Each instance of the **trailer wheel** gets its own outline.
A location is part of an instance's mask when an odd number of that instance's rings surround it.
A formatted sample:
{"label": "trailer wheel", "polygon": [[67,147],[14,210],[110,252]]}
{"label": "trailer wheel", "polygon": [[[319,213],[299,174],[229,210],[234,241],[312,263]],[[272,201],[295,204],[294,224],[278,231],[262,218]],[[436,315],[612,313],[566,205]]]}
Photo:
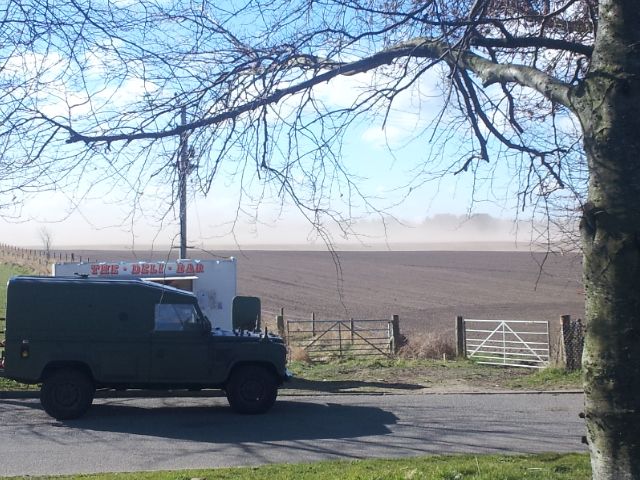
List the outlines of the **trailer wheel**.
{"label": "trailer wheel", "polygon": [[40,392],[40,398],[41,404],[46,413],[58,420],[65,420],[78,418],[84,414],[92,404],[95,392],[94,384],[89,376],[80,370],[66,368],[53,371],[44,380]]}
{"label": "trailer wheel", "polygon": [[225,389],[230,406],[235,412],[243,414],[259,414],[267,412],[273,405],[276,399],[278,386],[275,376],[265,367],[258,365],[245,365],[234,368]]}

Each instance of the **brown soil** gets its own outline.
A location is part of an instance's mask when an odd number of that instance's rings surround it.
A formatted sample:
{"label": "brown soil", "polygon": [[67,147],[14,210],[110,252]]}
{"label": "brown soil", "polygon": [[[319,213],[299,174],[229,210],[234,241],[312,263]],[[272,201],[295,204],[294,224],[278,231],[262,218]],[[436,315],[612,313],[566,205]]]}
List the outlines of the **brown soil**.
{"label": "brown soil", "polygon": [[[582,318],[584,311],[584,298],[581,282],[581,264],[579,255],[548,255],[528,252],[464,251],[427,251],[339,252],[336,258],[326,251],[269,251],[215,252],[219,256],[235,256],[238,260],[238,294],[259,296],[262,300],[263,318],[270,324],[282,307],[287,318],[310,318],[313,311],[318,319],[374,318],[385,319],[399,314],[403,333],[453,330],[454,317],[529,320],[557,320],[562,313]],[[75,254],[95,261],[167,259],[164,252],[138,252],[107,250],[86,250]],[[200,252],[198,258],[211,258],[211,254]]]}
{"label": "brown soil", "polygon": [[534,320],[556,320],[562,313],[582,317],[584,308],[579,256],[554,256],[517,252],[344,252],[339,254],[338,263],[328,252],[292,252],[263,251],[242,253],[238,257],[238,286],[241,294],[262,297],[263,315],[274,316],[283,306],[287,318],[310,318],[312,311],[319,318],[389,318],[393,314],[399,314],[402,332],[423,331],[440,331],[453,329],[455,315],[471,318]]}

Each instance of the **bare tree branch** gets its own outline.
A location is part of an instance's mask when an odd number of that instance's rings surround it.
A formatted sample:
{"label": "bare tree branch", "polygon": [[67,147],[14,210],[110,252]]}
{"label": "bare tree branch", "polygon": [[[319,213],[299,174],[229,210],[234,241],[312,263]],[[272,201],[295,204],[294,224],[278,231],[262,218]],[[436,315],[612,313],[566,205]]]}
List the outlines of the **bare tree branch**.
{"label": "bare tree branch", "polygon": [[295,56],[284,61],[285,65],[303,66],[317,71],[332,67],[330,70],[319,73],[307,80],[285,88],[275,88],[273,93],[227,110],[223,113],[204,118],[187,124],[160,131],[99,135],[83,134],[68,125],[64,125],[40,113],[41,118],[68,132],[69,136],[67,143],[83,142],[88,144],[102,142],[131,141],[145,139],[156,139],[180,135],[187,131],[201,128],[231,120],[247,112],[254,111],[264,106],[277,103],[285,97],[296,94],[340,76],[348,76],[369,71],[403,58],[425,58],[444,61],[454,67],[459,67],[473,72],[481,78],[485,87],[497,83],[516,83],[533,89],[555,102],[571,108],[569,97],[570,86],[536,69],[523,65],[509,64],[505,65],[489,60],[469,51],[452,51],[445,43],[422,38],[416,38],[386,49],[369,57],[351,62],[339,63],[303,56]]}

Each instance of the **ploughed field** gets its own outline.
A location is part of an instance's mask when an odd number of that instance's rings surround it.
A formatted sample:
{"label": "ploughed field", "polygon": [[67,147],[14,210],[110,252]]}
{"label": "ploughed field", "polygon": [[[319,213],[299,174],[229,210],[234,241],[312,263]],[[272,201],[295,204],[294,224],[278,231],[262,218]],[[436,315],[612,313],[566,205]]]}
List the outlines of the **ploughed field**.
{"label": "ploughed field", "polygon": [[[350,318],[387,319],[393,314],[400,315],[401,329],[405,332],[440,332],[453,329],[455,315],[478,319],[555,320],[562,314],[584,317],[584,295],[582,290],[580,257],[576,255],[561,255],[526,252],[427,251],[339,252],[336,259],[327,251],[253,251],[231,252],[214,252],[221,256],[236,256],[238,264],[238,294],[259,296],[262,301],[263,319],[272,326],[274,317],[283,307],[287,318],[308,319],[314,311],[317,319],[346,319]],[[125,251],[83,251],[78,253],[93,260],[166,260],[160,252],[149,253],[137,252],[135,256]],[[212,258],[203,253],[196,258]]]}

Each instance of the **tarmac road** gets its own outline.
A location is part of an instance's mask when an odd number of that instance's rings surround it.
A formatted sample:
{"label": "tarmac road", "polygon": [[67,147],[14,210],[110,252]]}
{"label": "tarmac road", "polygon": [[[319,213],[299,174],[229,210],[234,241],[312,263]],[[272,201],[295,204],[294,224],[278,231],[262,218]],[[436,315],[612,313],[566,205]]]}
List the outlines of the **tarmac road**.
{"label": "tarmac road", "polygon": [[280,398],[271,412],[260,416],[233,415],[224,398],[99,398],[85,417],[72,421],[58,422],[46,416],[35,398],[0,398],[0,476],[156,470],[249,465],[286,462],[302,462],[341,458],[390,457],[467,452],[490,453],[586,451],[580,437],[585,434],[584,423],[578,416],[583,402],[582,394],[539,394],[360,395],[286,396]]}

